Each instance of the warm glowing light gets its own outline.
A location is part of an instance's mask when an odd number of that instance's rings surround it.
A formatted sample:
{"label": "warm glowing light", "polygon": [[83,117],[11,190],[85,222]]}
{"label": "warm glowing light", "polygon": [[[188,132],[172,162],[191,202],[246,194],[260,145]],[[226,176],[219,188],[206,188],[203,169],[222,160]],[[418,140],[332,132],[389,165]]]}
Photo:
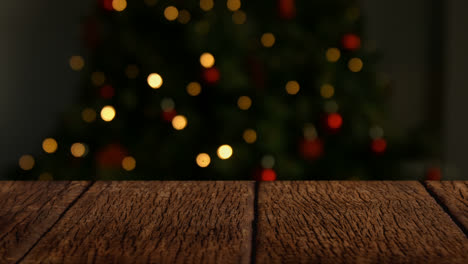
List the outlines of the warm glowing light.
{"label": "warm glowing light", "polygon": [[181,115],[176,115],[172,120],[172,125],[174,129],[179,130],[183,130],[187,125],[187,118],[185,116]]}
{"label": "warm glowing light", "polygon": [[201,85],[197,82],[191,82],[187,85],[186,89],[188,94],[192,96],[196,96],[200,94],[201,92]]}
{"label": "warm glowing light", "polygon": [[275,181],[277,176],[276,177],[276,172],[272,169],[265,169],[261,172],[261,176],[260,180],[263,181]]}
{"label": "warm glowing light", "polygon": [[116,114],[115,108],[111,106],[104,106],[101,111],[100,113],[101,117],[104,121],[109,122],[113,120],[115,118]]}
{"label": "warm glowing light", "polygon": [[43,173],[42,173],[39,175],[38,180],[43,181],[49,181],[53,180],[53,177],[51,173],[45,172]]}
{"label": "warm glowing light", "polygon": [[341,55],[340,50],[336,48],[328,48],[326,52],[326,57],[327,61],[331,62],[335,62],[338,61]]}
{"label": "warm glowing light", "polygon": [[275,164],[275,160],[273,156],[271,155],[267,155],[265,156],[261,159],[261,163],[263,168],[269,169],[273,168],[274,164]]}
{"label": "warm glowing light", "polygon": [[131,64],[127,66],[125,70],[125,75],[126,73],[127,78],[131,79],[135,79],[138,76],[139,72],[139,67],[138,69],[137,65]]}
{"label": "warm glowing light", "polygon": [[233,23],[240,25],[240,24],[244,24],[246,21],[247,17],[245,12],[241,10],[237,10],[239,11],[234,12],[232,16]]}
{"label": "warm glowing light", "polygon": [[163,111],[170,111],[174,109],[175,107],[175,102],[170,98],[163,98],[161,102],[161,107]]}
{"label": "warm glowing light", "polygon": [[209,11],[210,10],[214,7],[214,1],[212,0],[200,0],[200,8],[205,11]]}
{"label": "warm glowing light", "polygon": [[176,20],[179,14],[179,12],[177,8],[173,6],[169,6],[165,8],[164,13],[165,18],[170,21]]}
{"label": "warm glowing light", "polygon": [[27,171],[32,169],[33,168],[35,164],[35,160],[34,160],[33,156],[29,155],[24,155],[20,157],[19,162],[19,167],[23,170]]}
{"label": "warm glowing light", "polygon": [[210,164],[211,160],[211,159],[209,155],[205,153],[199,153],[196,158],[196,162],[198,166],[203,168],[208,166]]}
{"label": "warm glowing light", "polygon": [[327,120],[328,127],[332,129],[337,129],[341,127],[343,121],[341,115],[340,115],[337,113],[333,113],[328,115]]}
{"label": "warm glowing light", "polygon": [[378,154],[381,154],[385,151],[387,147],[387,143],[385,139],[381,138],[380,138],[372,141],[371,148],[373,151],[374,152]]}
{"label": "warm glowing light", "polygon": [[82,143],[73,143],[70,149],[71,153],[74,157],[84,157],[82,156],[86,155],[86,146]]}
{"label": "warm glowing light", "polygon": [[251,107],[252,103],[252,100],[247,96],[240,96],[237,102],[238,107],[242,110],[247,110]]}
{"label": "warm glowing light", "polygon": [[126,0],[113,0],[112,2],[112,6],[115,11],[119,11],[119,12],[123,11],[127,7],[127,3]]}
{"label": "warm glowing light", "polygon": [[163,80],[161,76],[159,74],[155,73],[151,73],[147,78],[147,82],[150,87],[154,89],[158,89],[162,86],[163,82]]}
{"label": "warm glowing light", "polygon": [[217,154],[220,159],[228,159],[232,156],[233,152],[233,151],[232,147],[226,144],[221,146],[220,146],[217,151]]}
{"label": "warm glowing light", "polygon": [[261,42],[264,47],[272,47],[274,45],[275,41],[275,36],[271,33],[264,33],[261,38]]}
{"label": "warm glowing light", "polygon": [[103,85],[105,82],[106,78],[104,73],[102,72],[93,72],[91,75],[91,80],[93,85],[98,87]]}
{"label": "warm glowing light", "polygon": [[236,10],[240,9],[241,5],[241,1],[239,0],[227,0],[227,8],[231,11],[238,11]]}
{"label": "warm glowing light", "polygon": [[122,161],[122,168],[127,171],[131,171],[135,169],[136,165],[136,161],[133,157],[129,156],[126,156]]}
{"label": "warm glowing light", "polygon": [[298,93],[300,89],[299,83],[296,81],[288,81],[285,87],[287,93],[291,95],[294,95]]}
{"label": "warm glowing light", "polygon": [[72,56],[69,61],[69,64],[72,70],[78,71],[82,70],[85,64],[85,62],[82,56]]}
{"label": "warm glowing light", "polygon": [[305,125],[303,130],[304,136],[305,139],[309,140],[313,140],[317,138],[317,132],[315,126],[312,124],[309,123]]}
{"label": "warm glowing light", "polygon": [[332,85],[328,84],[325,84],[321,86],[320,92],[321,96],[327,99],[331,98],[334,94],[334,87]]}
{"label": "warm glowing light", "polygon": [[82,118],[85,122],[90,123],[96,120],[96,111],[90,108],[85,108],[82,112],[81,114]]}
{"label": "warm glowing light", "polygon": [[254,143],[257,139],[257,134],[255,130],[251,129],[246,129],[243,134],[243,138],[245,141],[245,142],[250,144]]}
{"label": "warm glowing light", "polygon": [[48,153],[53,153],[57,151],[58,145],[56,140],[52,138],[46,138],[42,143],[42,147],[45,152]]}
{"label": "warm glowing light", "polygon": [[200,61],[201,65],[205,68],[212,68],[215,63],[215,59],[213,55],[211,53],[205,52],[200,57]]}
{"label": "warm glowing light", "polygon": [[184,9],[179,12],[178,21],[179,22],[182,24],[186,24],[190,21],[191,17],[191,15],[188,11]]}
{"label": "warm glowing light", "polygon": [[354,72],[358,72],[362,70],[363,66],[363,63],[361,59],[357,58],[352,58],[348,63],[348,67],[350,71]]}

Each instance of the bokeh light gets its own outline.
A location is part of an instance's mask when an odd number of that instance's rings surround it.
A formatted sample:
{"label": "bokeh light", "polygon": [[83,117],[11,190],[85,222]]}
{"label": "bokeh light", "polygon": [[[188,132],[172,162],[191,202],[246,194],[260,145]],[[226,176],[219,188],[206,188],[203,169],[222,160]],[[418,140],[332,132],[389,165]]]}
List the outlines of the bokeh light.
{"label": "bokeh light", "polygon": [[175,103],[173,99],[169,98],[163,98],[161,101],[161,109],[164,111],[170,111],[174,109],[175,107]]}
{"label": "bokeh light", "polygon": [[327,61],[331,62],[335,62],[338,61],[341,55],[341,53],[339,49],[335,48],[328,48],[326,52],[326,57]]}
{"label": "bokeh light", "polygon": [[313,140],[317,138],[317,131],[314,125],[310,123],[308,123],[304,125],[303,134],[304,132],[304,138],[308,140]]}
{"label": "bokeh light", "polygon": [[261,164],[263,168],[269,169],[273,168],[273,167],[275,163],[275,158],[271,155],[265,155],[261,160]]}
{"label": "bokeh light", "polygon": [[328,100],[330,101],[325,102],[324,107],[324,111],[328,113],[333,113],[338,112],[339,108],[339,106],[337,102],[333,100]]}
{"label": "bokeh light", "polygon": [[85,64],[85,62],[82,56],[76,55],[75,56],[71,56],[69,60],[69,64],[72,70],[79,71],[83,69]]}
{"label": "bokeh light", "polygon": [[300,89],[300,86],[298,82],[296,81],[288,81],[285,87],[287,93],[291,95],[294,95],[298,93]]}
{"label": "bokeh light", "polygon": [[108,122],[112,121],[115,117],[116,116],[116,112],[114,107],[108,105],[103,107],[100,113],[101,117],[104,121]]}
{"label": "bokeh light", "polygon": [[213,55],[211,53],[205,52],[200,57],[200,61],[201,65],[205,68],[209,68],[213,67],[215,63],[215,59]]}
{"label": "bokeh light", "polygon": [[181,115],[176,115],[172,120],[172,125],[174,129],[179,130],[183,130],[187,125],[187,118],[185,116]]}
{"label": "bokeh light", "polygon": [[113,0],[112,2],[112,6],[115,11],[119,11],[120,12],[126,9],[127,5],[127,4],[126,0]]}
{"label": "bokeh light", "polygon": [[349,70],[353,72],[357,72],[361,71],[363,67],[363,63],[361,59],[357,58],[353,58],[349,60],[348,65]]}
{"label": "bokeh light", "polygon": [[201,92],[201,85],[197,82],[191,82],[187,85],[186,89],[188,94],[192,96],[196,96],[200,94]]}
{"label": "bokeh light", "polygon": [[52,138],[45,138],[42,143],[42,147],[45,152],[50,154],[56,152],[58,145],[56,140]]}
{"label": "bokeh light", "polygon": [[231,146],[226,144],[225,145],[221,145],[217,150],[217,154],[219,158],[225,160],[223,159],[228,159],[232,156],[233,152],[233,150]]}
{"label": "bokeh light", "polygon": [[239,0],[227,0],[227,8],[231,11],[238,11],[236,10],[240,9],[241,5],[241,1]]}
{"label": "bokeh light", "polygon": [[122,168],[127,171],[131,171],[135,169],[136,165],[136,159],[130,156],[126,156],[128,157],[123,158],[122,163]]}
{"label": "bokeh light", "polygon": [[71,145],[70,151],[73,156],[79,158],[77,157],[82,157],[86,155],[87,151],[86,146],[82,143],[81,143],[78,142]]}
{"label": "bokeh light", "polygon": [[98,87],[103,85],[105,82],[106,78],[104,73],[102,72],[93,72],[91,75],[91,81],[93,85]]}
{"label": "bokeh light", "polygon": [[329,84],[323,84],[320,89],[320,93],[322,97],[328,99],[334,96],[335,90],[333,86]]}
{"label": "bokeh light", "polygon": [[252,103],[252,100],[247,96],[240,96],[238,99],[237,103],[238,107],[242,110],[247,110],[251,107]]}
{"label": "bokeh light", "polygon": [[164,11],[164,15],[167,20],[172,21],[176,20],[179,14],[179,12],[177,8],[173,6],[167,6]]}
{"label": "bokeh light", "polygon": [[200,0],[200,8],[205,11],[209,11],[210,10],[214,7],[214,1],[212,0]]}
{"label": "bokeh light", "polygon": [[244,24],[246,22],[247,16],[245,12],[241,10],[237,10],[239,11],[234,12],[232,16],[233,23],[240,25],[240,24]]}
{"label": "bokeh light", "polygon": [[372,139],[376,139],[381,138],[384,136],[384,132],[383,128],[382,128],[378,126],[374,126],[369,129],[369,135]]}
{"label": "bokeh light", "polygon": [[19,162],[19,167],[23,170],[27,171],[32,169],[34,167],[35,163],[34,157],[31,155],[24,155],[20,157]]}
{"label": "bokeh light", "polygon": [[385,139],[381,138],[380,138],[372,141],[371,146],[372,151],[377,154],[381,154],[384,153],[387,147],[387,143]]}
{"label": "bokeh light", "polygon": [[138,66],[134,64],[129,64],[125,69],[125,75],[130,79],[136,79],[139,74],[139,70]]}
{"label": "bokeh light", "polygon": [[246,129],[243,134],[243,138],[245,141],[245,142],[250,144],[254,143],[257,139],[257,134],[255,130],[251,129]]}
{"label": "bokeh light", "polygon": [[196,158],[196,162],[198,166],[203,168],[208,166],[210,164],[211,160],[210,156],[206,153],[199,153]]}
{"label": "bokeh light", "polygon": [[82,118],[85,122],[90,123],[96,120],[96,118],[97,114],[95,110],[91,108],[85,108],[82,112],[81,114]]}
{"label": "bokeh light", "polygon": [[48,172],[43,172],[45,173],[41,173],[38,178],[38,180],[43,181],[49,181],[53,180],[53,176],[52,174]]}
{"label": "bokeh light", "polygon": [[184,9],[180,11],[177,19],[179,23],[183,24],[187,24],[190,20],[191,19],[191,15],[190,12]]}
{"label": "bokeh light", "polygon": [[341,127],[343,121],[341,115],[340,115],[337,113],[331,113],[333,114],[329,114],[327,118],[327,124],[329,128],[333,129],[337,129]]}
{"label": "bokeh light", "polygon": [[162,86],[163,82],[163,80],[161,76],[159,74],[155,73],[151,73],[147,78],[147,82],[150,87],[154,89],[158,89]]}
{"label": "bokeh light", "polygon": [[264,47],[272,47],[274,45],[275,41],[275,36],[271,33],[264,33],[261,38],[261,42]]}

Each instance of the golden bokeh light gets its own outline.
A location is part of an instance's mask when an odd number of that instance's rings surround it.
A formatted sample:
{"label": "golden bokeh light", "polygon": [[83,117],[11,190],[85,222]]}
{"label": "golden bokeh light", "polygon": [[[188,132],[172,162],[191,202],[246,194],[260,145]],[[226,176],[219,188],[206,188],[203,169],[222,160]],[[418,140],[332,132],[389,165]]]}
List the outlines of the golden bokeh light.
{"label": "golden bokeh light", "polygon": [[119,11],[120,12],[126,9],[127,5],[127,4],[126,0],[113,0],[112,2],[112,6],[115,11]]}
{"label": "golden bokeh light", "polygon": [[363,63],[361,59],[357,58],[353,58],[349,60],[348,65],[349,70],[353,72],[359,72],[361,71],[363,67]]}
{"label": "golden bokeh light", "polygon": [[326,52],[326,57],[327,61],[331,62],[335,62],[338,61],[341,55],[341,53],[339,49],[335,48],[328,48]]}
{"label": "golden bokeh light", "polygon": [[91,81],[93,85],[98,87],[103,85],[105,82],[106,78],[104,73],[102,72],[93,72],[91,75]]}
{"label": "golden bokeh light", "polygon": [[41,173],[38,178],[38,180],[43,181],[49,181],[53,180],[53,175],[51,173],[45,172],[43,173]]}
{"label": "golden bokeh light", "polygon": [[179,12],[177,8],[173,6],[169,6],[165,8],[164,13],[165,18],[170,21],[176,20],[179,14]]}
{"label": "golden bokeh light", "polygon": [[239,0],[227,0],[227,8],[231,11],[238,11],[236,10],[240,9],[241,5],[241,1]]}
{"label": "golden bokeh light", "polygon": [[45,152],[50,154],[56,152],[58,145],[56,140],[52,138],[46,138],[42,143],[42,147]]}
{"label": "golden bokeh light", "polygon": [[20,157],[19,162],[19,167],[23,170],[27,171],[32,169],[34,167],[35,163],[34,157],[31,155],[24,155]]}
{"label": "golden bokeh light", "polygon": [[215,59],[213,55],[211,53],[205,52],[200,57],[200,64],[205,68],[209,68],[213,67],[215,63]]}
{"label": "golden bokeh light", "polygon": [[86,146],[82,143],[73,143],[70,149],[71,154],[75,157],[81,157],[85,156],[87,151]]}
{"label": "golden bokeh light", "polygon": [[130,156],[126,156],[122,161],[122,168],[127,171],[131,171],[135,169],[136,165],[136,159]]}
{"label": "golden bokeh light", "polygon": [[240,25],[240,24],[244,24],[246,22],[247,16],[245,12],[241,10],[237,10],[239,11],[234,12],[232,16],[233,23]]}
{"label": "golden bokeh light", "polygon": [[332,85],[328,84],[323,84],[320,89],[320,93],[322,97],[328,99],[332,97],[334,95],[335,91],[334,87]]}
{"label": "golden bokeh light", "polygon": [[306,123],[303,130],[304,136],[304,138],[308,140],[313,140],[317,138],[317,133],[316,129],[314,125],[310,123]]}
{"label": "golden bokeh light", "polygon": [[163,82],[163,80],[161,76],[159,74],[155,73],[151,73],[147,78],[147,82],[150,87],[154,89],[158,89],[162,86]]}
{"label": "golden bokeh light", "polygon": [[82,112],[81,114],[82,118],[85,122],[90,123],[96,120],[96,117],[97,115],[95,110],[90,108],[85,108]]}
{"label": "golden bokeh light", "polygon": [[233,151],[232,147],[226,144],[225,145],[221,145],[217,150],[217,154],[220,159],[228,159],[232,156],[233,152]]}
{"label": "golden bokeh light", "polygon": [[206,153],[199,153],[196,158],[196,162],[198,166],[203,168],[208,166],[210,164],[211,160],[210,156]]}
{"label": "golden bokeh light", "polygon": [[200,0],[200,8],[205,11],[209,11],[209,10],[213,9],[214,5],[214,1],[212,0]]}
{"label": "golden bokeh light", "polygon": [[197,82],[191,82],[187,85],[186,89],[188,94],[192,96],[196,96],[200,94],[201,92],[201,85]]}
{"label": "golden bokeh light", "polygon": [[264,47],[272,47],[274,45],[275,41],[275,36],[271,33],[264,33],[261,38],[261,42]]}
{"label": "golden bokeh light", "polygon": [[296,81],[288,81],[285,87],[287,93],[291,95],[294,95],[298,93],[300,89],[300,86],[298,82]]}
{"label": "golden bokeh light", "polygon": [[139,70],[138,66],[134,64],[129,64],[125,69],[125,75],[130,79],[135,79],[139,74]]}
{"label": "golden bokeh light", "polygon": [[191,19],[191,15],[188,11],[184,9],[179,12],[179,15],[177,19],[179,23],[183,24],[187,24],[190,20]]}
{"label": "golden bokeh light", "polygon": [[245,142],[250,144],[254,143],[257,139],[257,134],[255,130],[251,129],[246,129],[243,134],[243,138],[245,141]]}
{"label": "golden bokeh light", "polygon": [[69,60],[69,64],[72,70],[78,71],[82,70],[85,64],[85,62],[82,56],[76,55],[75,56],[71,56]]}
{"label": "golden bokeh light", "polygon": [[238,107],[242,110],[247,110],[251,107],[252,103],[252,100],[247,96],[240,96],[238,99],[237,103]]}
{"label": "golden bokeh light", "polygon": [[187,125],[187,118],[185,116],[181,115],[176,115],[172,120],[172,125],[174,129],[179,130],[183,130]]}
{"label": "golden bokeh light", "polygon": [[100,113],[101,117],[104,121],[109,122],[113,120],[115,118],[116,114],[115,108],[112,106],[108,106],[110,105],[103,107]]}

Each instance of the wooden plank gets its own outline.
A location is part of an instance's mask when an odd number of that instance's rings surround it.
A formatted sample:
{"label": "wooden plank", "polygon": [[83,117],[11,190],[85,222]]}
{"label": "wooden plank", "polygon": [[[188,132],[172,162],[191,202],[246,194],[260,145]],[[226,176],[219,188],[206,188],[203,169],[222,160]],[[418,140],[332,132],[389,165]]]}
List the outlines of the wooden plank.
{"label": "wooden plank", "polygon": [[247,263],[250,259],[253,213],[254,187],[253,182],[97,182],[89,190],[64,216],[24,259],[25,263],[35,262],[54,263],[183,263]]}
{"label": "wooden plank", "polygon": [[87,182],[22,182],[2,181],[0,184],[0,263],[16,263],[38,240],[58,220],[60,216],[69,206],[86,188],[91,183]]}
{"label": "wooden plank", "polygon": [[438,200],[445,205],[450,214],[462,225],[465,232],[468,230],[468,181],[426,181],[425,183],[430,192],[435,195]]}
{"label": "wooden plank", "polygon": [[468,258],[468,240],[458,227],[427,192],[419,182],[272,182],[259,184],[258,227],[256,243],[256,259],[258,263],[465,263]]}

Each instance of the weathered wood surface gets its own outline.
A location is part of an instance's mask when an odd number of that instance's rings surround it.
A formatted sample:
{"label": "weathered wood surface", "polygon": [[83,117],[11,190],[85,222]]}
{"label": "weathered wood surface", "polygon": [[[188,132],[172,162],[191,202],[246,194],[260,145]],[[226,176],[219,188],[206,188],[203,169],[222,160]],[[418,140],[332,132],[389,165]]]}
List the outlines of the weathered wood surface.
{"label": "weathered wood surface", "polygon": [[39,239],[42,235],[48,231],[59,218],[66,209],[85,189],[89,183],[85,182],[9,182],[2,181],[0,184],[0,263],[14,263],[24,256]]}
{"label": "weathered wood surface", "polygon": [[24,263],[169,263],[246,263],[250,262],[254,192],[254,182],[96,182],[41,240],[24,259]]}
{"label": "weathered wood surface", "polygon": [[427,187],[436,197],[442,203],[446,206],[452,216],[462,225],[465,232],[468,230],[468,181],[427,181],[425,183]]}
{"label": "weathered wood surface", "polygon": [[457,226],[429,194],[419,182],[273,182],[260,184],[258,202],[258,226],[256,244],[256,263],[436,263],[466,263],[468,256],[468,239]]}

